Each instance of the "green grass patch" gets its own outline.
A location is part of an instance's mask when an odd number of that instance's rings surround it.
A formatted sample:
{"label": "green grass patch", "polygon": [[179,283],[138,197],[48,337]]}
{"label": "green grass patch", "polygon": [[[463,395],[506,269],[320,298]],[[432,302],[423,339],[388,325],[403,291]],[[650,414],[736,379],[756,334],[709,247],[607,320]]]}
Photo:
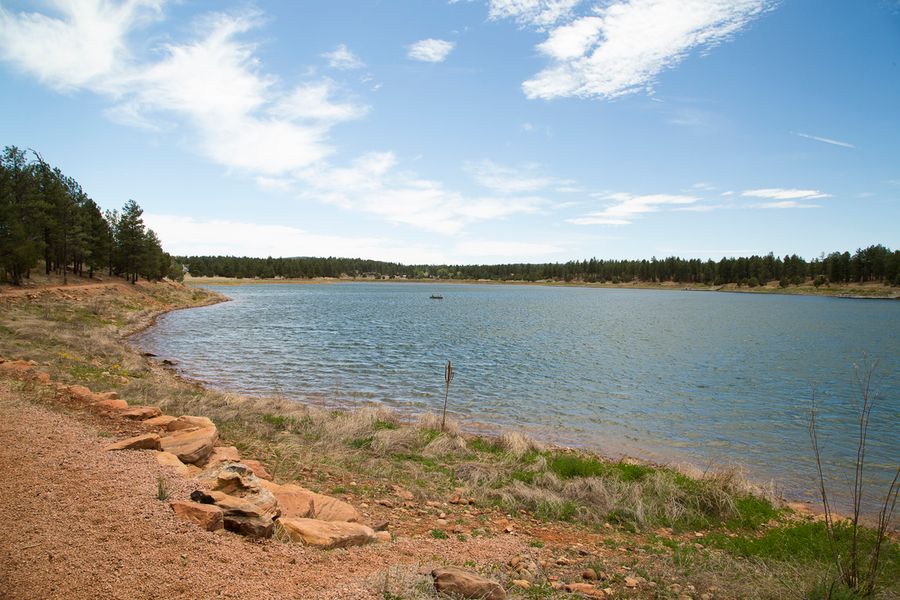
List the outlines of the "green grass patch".
{"label": "green grass patch", "polygon": [[435,539],[439,539],[444,540],[449,538],[446,532],[440,529],[432,529],[430,533],[431,537]]}
{"label": "green grass patch", "polygon": [[477,437],[468,441],[467,445],[471,449],[478,452],[493,454],[501,454],[505,451],[502,445],[498,440],[491,440],[479,437]]}
{"label": "green grass patch", "polygon": [[268,413],[261,414],[261,419],[265,422],[280,430],[288,430],[292,424],[292,420],[290,417]]}
{"label": "green grass patch", "polygon": [[374,438],[373,436],[369,436],[355,439],[349,441],[348,444],[351,448],[358,449],[367,449],[371,448]]}
{"label": "green grass patch", "polygon": [[551,454],[548,458],[547,470],[564,479],[569,479],[579,477],[614,477],[623,481],[639,481],[655,471],[655,467],[623,463],[608,463],[592,457],[584,457],[566,454]]}
{"label": "green grass patch", "polygon": [[397,424],[389,421],[377,420],[373,423],[373,430],[377,431],[382,430],[395,430],[399,427]]}
{"label": "green grass patch", "polygon": [[[738,557],[767,559],[793,563],[800,562],[812,562],[827,565],[831,563],[833,555],[824,522],[804,522],[771,528],[758,536],[739,536],[733,537],[721,534],[712,534],[707,537],[707,545],[725,550]],[[883,583],[897,583],[900,579],[900,545],[886,540],[882,545],[880,565]],[[846,556],[850,547],[851,527],[838,524],[835,529],[837,547],[841,556]],[[860,556],[869,556],[875,541],[875,533],[867,529],[859,529]]]}
{"label": "green grass patch", "polygon": [[771,502],[763,498],[749,495],[739,497],[735,500],[736,514],[726,521],[725,525],[728,529],[735,530],[745,529],[754,530],[759,530],[767,523],[776,518],[782,513],[775,508]]}

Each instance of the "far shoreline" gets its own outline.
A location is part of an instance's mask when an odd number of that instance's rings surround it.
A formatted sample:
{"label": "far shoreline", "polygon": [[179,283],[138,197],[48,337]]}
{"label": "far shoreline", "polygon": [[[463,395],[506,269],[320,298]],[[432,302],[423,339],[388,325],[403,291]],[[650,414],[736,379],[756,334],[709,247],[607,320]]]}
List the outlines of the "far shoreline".
{"label": "far shoreline", "polygon": [[671,282],[653,283],[645,282],[611,283],[570,282],[547,280],[531,281],[517,280],[463,279],[430,279],[351,277],[283,278],[192,277],[186,274],[184,281],[185,285],[198,286],[283,285],[326,285],[344,283],[397,283],[427,285],[496,285],[587,288],[596,289],[635,289],[665,291],[721,292],[726,293],[812,296],[853,299],[900,300],[900,288],[876,284],[834,285],[817,287],[810,285],[780,287],[777,281],[751,288],[728,284],[716,286],[696,285],[687,285]]}

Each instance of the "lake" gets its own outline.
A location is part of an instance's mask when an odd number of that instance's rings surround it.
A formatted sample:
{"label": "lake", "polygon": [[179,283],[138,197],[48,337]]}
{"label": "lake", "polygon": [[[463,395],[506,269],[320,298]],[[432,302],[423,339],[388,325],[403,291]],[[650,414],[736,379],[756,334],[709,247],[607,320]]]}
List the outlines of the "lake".
{"label": "lake", "polygon": [[844,468],[855,453],[855,402],[860,398],[852,364],[877,360],[875,383],[879,401],[870,425],[869,476],[882,495],[899,459],[897,425],[900,421],[900,302],[759,294],[507,285],[380,283],[212,286],[234,301],[209,307],[169,313],[136,340],[143,349],[175,361],[182,373],[212,386],[254,395],[280,395],[303,402],[342,406],[378,403],[409,413],[441,410],[445,363],[451,359],[455,370],[449,400],[451,415],[473,427],[514,428],[546,441],[592,449],[612,456],[629,455],[661,462],[689,462],[702,468],[711,465],[743,465],[754,480],[774,480],[787,496],[805,499],[815,497],[815,468],[806,426],[813,392],[821,406],[822,439],[828,462]]}

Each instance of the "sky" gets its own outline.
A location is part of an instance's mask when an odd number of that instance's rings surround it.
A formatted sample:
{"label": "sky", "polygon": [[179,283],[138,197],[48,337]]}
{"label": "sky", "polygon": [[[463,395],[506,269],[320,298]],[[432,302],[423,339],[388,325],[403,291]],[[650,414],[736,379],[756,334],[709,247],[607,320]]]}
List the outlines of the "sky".
{"label": "sky", "polygon": [[900,248],[900,0],[259,0],[0,0],[0,144],[31,148],[76,179],[103,208],[116,208],[134,198],[170,253],[358,257],[411,263],[484,263],[677,256],[702,259],[773,252],[807,257],[879,243]]}

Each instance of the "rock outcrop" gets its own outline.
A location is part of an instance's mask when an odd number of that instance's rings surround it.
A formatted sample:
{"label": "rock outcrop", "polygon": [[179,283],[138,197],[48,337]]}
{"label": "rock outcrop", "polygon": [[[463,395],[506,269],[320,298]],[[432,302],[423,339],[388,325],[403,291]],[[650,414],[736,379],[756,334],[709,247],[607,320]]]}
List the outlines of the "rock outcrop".
{"label": "rock outcrop", "polygon": [[356,523],[323,521],[323,520],[304,518],[279,518],[279,525],[291,540],[297,542],[322,549],[342,548],[368,544],[377,541],[376,533],[369,527]]}
{"label": "rock outcrop", "polygon": [[472,599],[495,600],[506,600],[507,595],[504,589],[499,583],[485,578],[473,572],[455,567],[444,567],[433,570],[431,574],[434,581],[435,589],[439,592],[453,596]]}
{"label": "rock outcrop", "polygon": [[128,419],[144,421],[144,420],[161,416],[162,414],[161,410],[157,407],[149,406],[140,406],[124,410],[120,414],[121,416]]}
{"label": "rock outcrop", "polygon": [[223,528],[224,524],[224,512],[220,507],[209,504],[202,504],[194,502],[175,501],[170,503],[170,506],[178,518],[193,523],[207,531],[215,531]]}
{"label": "rock outcrop", "polygon": [[218,433],[215,425],[208,419],[204,417],[196,417],[182,416],[167,425],[168,434],[161,438],[161,444],[162,450],[175,454],[185,464],[201,464],[213,453],[214,445],[218,438]]}
{"label": "rock outcrop", "polygon": [[226,529],[253,537],[270,537],[273,531],[274,521],[282,514],[278,502],[272,493],[260,485],[260,480],[247,468],[237,462],[210,469],[201,473],[198,479],[206,489],[195,491],[191,496],[192,500],[218,506],[224,511],[224,524]]}
{"label": "rock outcrop", "polygon": [[133,437],[105,446],[106,451],[131,450],[160,450],[160,436],[157,434],[145,434]]}
{"label": "rock outcrop", "polygon": [[362,516],[352,505],[336,498],[316,493],[294,484],[287,484],[281,485],[266,481],[260,480],[260,484],[274,495],[283,509],[285,517],[312,518],[327,521],[339,521],[357,523],[362,521]]}

